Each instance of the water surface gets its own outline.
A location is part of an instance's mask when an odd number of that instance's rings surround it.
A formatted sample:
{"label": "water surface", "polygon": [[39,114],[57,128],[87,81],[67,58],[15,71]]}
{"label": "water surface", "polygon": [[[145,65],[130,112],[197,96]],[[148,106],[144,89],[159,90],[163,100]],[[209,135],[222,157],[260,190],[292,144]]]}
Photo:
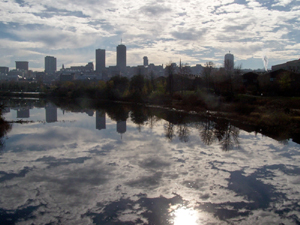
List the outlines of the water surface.
{"label": "water surface", "polygon": [[13,123],[12,129],[4,138],[4,145],[1,150],[0,161],[0,212],[1,224],[183,224],[299,224],[300,175],[300,149],[298,144],[290,140],[280,142],[259,133],[245,131],[224,120],[215,120],[159,109],[160,110],[127,105],[115,105],[87,108],[72,106],[60,108],[49,102],[23,101],[18,103],[11,104],[4,116],[6,120],[22,120],[30,123]]}

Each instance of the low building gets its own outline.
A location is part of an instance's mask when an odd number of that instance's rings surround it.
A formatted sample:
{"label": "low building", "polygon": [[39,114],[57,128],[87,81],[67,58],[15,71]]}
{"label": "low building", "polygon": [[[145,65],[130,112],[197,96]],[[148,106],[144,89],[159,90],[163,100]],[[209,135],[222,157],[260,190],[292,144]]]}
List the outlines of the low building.
{"label": "low building", "polygon": [[73,81],[74,79],[74,74],[60,74],[59,80],[63,82],[64,81]]}
{"label": "low building", "polygon": [[289,61],[285,63],[272,66],[272,71],[281,70],[279,69],[287,70],[293,72],[300,73],[300,59],[297,60]]}
{"label": "low building", "polygon": [[0,74],[8,74],[9,70],[9,67],[0,67]]}

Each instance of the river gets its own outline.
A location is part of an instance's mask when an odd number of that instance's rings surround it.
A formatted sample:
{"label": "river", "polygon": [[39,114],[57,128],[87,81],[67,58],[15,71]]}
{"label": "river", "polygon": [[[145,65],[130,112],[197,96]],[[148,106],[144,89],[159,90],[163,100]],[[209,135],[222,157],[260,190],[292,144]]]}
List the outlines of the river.
{"label": "river", "polygon": [[90,107],[66,104],[58,106],[50,102],[35,100],[10,101],[3,116],[8,121],[14,121],[12,128],[2,139],[3,144],[0,156],[0,216],[1,224],[144,224],[271,224],[300,224],[300,145],[290,139],[278,141],[260,133],[234,126],[230,121],[205,117],[167,110],[119,104]]}

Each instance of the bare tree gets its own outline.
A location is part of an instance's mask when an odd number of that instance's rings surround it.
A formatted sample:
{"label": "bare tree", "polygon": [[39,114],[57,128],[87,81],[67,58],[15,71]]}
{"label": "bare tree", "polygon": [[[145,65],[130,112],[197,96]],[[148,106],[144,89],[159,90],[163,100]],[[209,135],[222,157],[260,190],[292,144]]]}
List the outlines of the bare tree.
{"label": "bare tree", "polygon": [[212,72],[214,67],[215,67],[213,62],[211,61],[208,62],[207,63],[206,61],[205,66],[202,71],[202,76],[203,76],[206,83],[206,85],[207,89],[211,88],[209,86],[211,79]]}
{"label": "bare tree", "polygon": [[176,72],[176,67],[174,63],[170,62],[166,65],[165,72],[166,75],[168,80],[167,85],[167,90],[171,96],[173,96],[174,86],[174,76]]}

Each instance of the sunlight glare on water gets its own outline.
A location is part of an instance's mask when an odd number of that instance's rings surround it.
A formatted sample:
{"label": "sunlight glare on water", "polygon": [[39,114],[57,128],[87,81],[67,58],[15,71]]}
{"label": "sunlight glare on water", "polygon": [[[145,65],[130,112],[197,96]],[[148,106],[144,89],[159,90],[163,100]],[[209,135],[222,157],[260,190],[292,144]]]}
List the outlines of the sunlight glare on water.
{"label": "sunlight glare on water", "polygon": [[176,209],[176,210],[172,212],[172,214],[174,217],[174,225],[186,225],[184,224],[195,225],[199,223],[197,223],[198,217],[198,212],[192,209],[184,207],[180,207]]}

